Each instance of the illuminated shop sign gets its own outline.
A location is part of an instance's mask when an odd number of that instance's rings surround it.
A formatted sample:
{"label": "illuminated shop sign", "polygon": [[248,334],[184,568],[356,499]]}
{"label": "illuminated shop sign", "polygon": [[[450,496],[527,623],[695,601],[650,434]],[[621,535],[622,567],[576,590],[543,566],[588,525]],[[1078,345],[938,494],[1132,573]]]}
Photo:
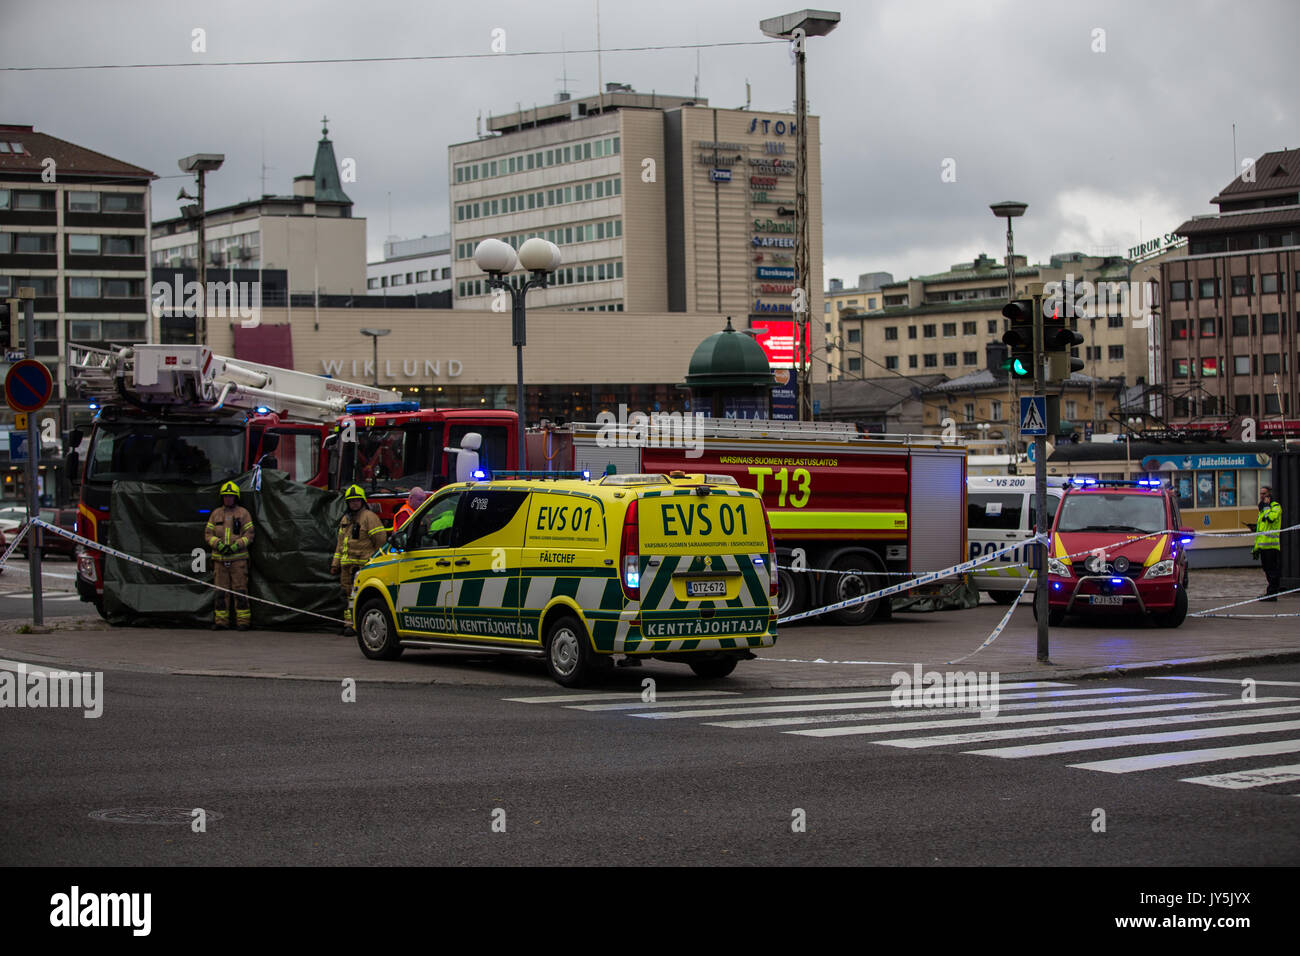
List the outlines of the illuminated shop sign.
{"label": "illuminated shop sign", "polygon": [[795,249],[795,239],[791,237],[757,236],[753,236],[752,243],[754,248],[765,247],[788,248]]}
{"label": "illuminated shop sign", "polygon": [[756,269],[756,277],[760,279],[788,279],[792,280],[796,277],[794,268],[779,267],[760,267]]}
{"label": "illuminated shop sign", "polygon": [[732,177],[731,170],[715,168],[710,170],[710,180],[716,183],[730,182]]}
{"label": "illuminated shop sign", "polygon": [[757,232],[770,232],[793,233],[795,232],[793,221],[779,222],[769,218],[764,220],[756,219],[753,220],[753,229]]}

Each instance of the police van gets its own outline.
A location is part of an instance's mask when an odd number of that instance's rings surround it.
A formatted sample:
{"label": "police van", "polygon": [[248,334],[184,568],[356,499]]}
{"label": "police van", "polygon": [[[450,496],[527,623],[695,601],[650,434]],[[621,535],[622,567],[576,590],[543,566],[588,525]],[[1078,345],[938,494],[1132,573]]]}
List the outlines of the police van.
{"label": "police van", "polygon": [[[972,559],[1009,547],[1015,548],[996,560],[973,571],[971,575],[975,588],[988,592],[997,603],[1009,604],[1015,601],[1030,572],[1026,564],[1030,558],[1022,544],[1034,537],[1036,525],[1036,486],[1034,478],[1022,476],[989,476],[967,478],[968,559]],[[1047,524],[1050,529],[1068,479],[1048,477],[1047,494],[1048,515]],[[1032,594],[1035,585],[1031,582],[1027,591]]]}
{"label": "police van", "polygon": [[368,659],[396,659],[407,648],[466,648],[544,658],[551,676],[563,686],[579,686],[597,678],[616,663],[638,663],[645,658],[687,663],[698,677],[723,678],[756,647],[772,646],[776,637],[774,540],[761,498],[728,476],[677,473],[608,475],[590,481],[579,477],[502,477],[447,485],[431,496],[357,575],[351,598],[359,646]]}

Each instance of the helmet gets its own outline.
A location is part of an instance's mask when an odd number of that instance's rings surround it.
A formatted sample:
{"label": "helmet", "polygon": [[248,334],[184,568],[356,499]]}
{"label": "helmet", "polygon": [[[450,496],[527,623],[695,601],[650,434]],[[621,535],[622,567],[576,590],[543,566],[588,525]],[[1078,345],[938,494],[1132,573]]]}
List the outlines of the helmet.
{"label": "helmet", "polygon": [[354,500],[366,501],[366,496],[364,490],[360,484],[353,484],[347,488],[344,499],[349,501]]}
{"label": "helmet", "polygon": [[240,489],[236,482],[232,481],[227,481],[220,487],[220,496],[232,495],[238,499],[241,494]]}

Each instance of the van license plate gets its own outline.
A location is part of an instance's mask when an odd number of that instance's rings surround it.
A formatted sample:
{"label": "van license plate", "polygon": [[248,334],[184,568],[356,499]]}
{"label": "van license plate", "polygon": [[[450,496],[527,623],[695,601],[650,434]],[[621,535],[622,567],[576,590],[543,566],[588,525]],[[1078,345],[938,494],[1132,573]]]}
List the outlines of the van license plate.
{"label": "van license plate", "polygon": [[726,582],[721,580],[708,580],[704,581],[687,581],[687,593],[689,597],[706,596],[721,596],[726,594]]}
{"label": "van license plate", "polygon": [[1090,597],[1090,604],[1095,605],[1122,605],[1124,601],[1124,597],[1118,595],[1114,596],[1094,595]]}

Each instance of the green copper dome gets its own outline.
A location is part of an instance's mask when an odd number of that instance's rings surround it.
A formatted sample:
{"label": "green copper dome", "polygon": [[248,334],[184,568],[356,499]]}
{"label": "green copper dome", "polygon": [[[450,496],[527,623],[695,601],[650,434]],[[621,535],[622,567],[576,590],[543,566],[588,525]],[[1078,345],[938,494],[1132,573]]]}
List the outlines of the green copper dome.
{"label": "green copper dome", "polygon": [[771,386],[775,380],[765,353],[753,337],[733,329],[729,317],[725,329],[706,338],[696,349],[691,359],[685,384],[689,387],[710,386]]}

